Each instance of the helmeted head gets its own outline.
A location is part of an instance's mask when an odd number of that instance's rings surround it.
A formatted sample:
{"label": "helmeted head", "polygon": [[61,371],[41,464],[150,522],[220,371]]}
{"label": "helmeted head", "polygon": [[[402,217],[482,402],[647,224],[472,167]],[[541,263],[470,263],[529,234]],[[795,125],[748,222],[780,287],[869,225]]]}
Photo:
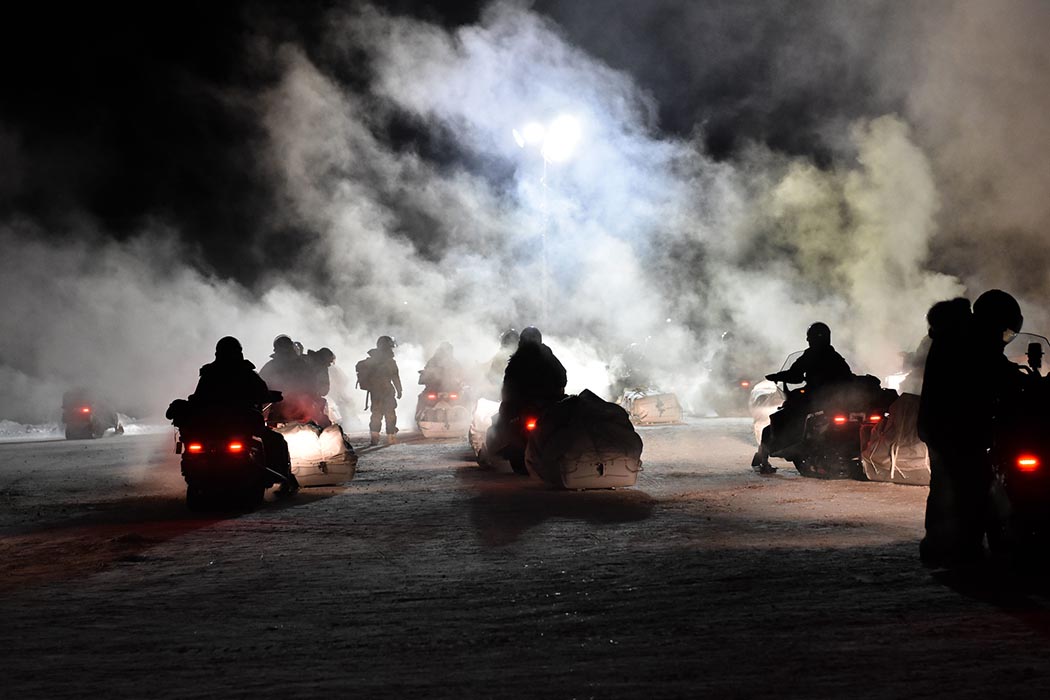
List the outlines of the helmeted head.
{"label": "helmeted head", "polygon": [[1018,303],[1013,296],[1001,290],[993,289],[985,292],[974,302],[973,309],[974,321],[978,328],[991,333],[1001,334],[1002,341],[1004,345],[1020,332],[1023,325],[1023,317]]}
{"label": "helmeted head", "polygon": [[502,333],[500,336],[500,348],[512,348],[517,346],[519,341],[519,334],[514,328],[510,328]]}
{"label": "helmeted head", "polygon": [[384,335],[379,337],[376,342],[377,349],[387,351],[392,351],[396,346],[396,341],[392,337]]}
{"label": "helmeted head", "polygon": [[334,363],[335,359],[334,353],[328,347],[322,347],[314,353],[323,364],[330,365]]}
{"label": "helmeted head", "polygon": [[280,353],[295,352],[295,348],[294,343],[289,336],[282,334],[275,337],[273,341],[273,351],[276,353]]}
{"label": "helmeted head", "polygon": [[451,343],[447,341],[443,341],[437,348],[435,352],[435,356],[445,358],[452,357],[454,353],[454,349]]}
{"label": "helmeted head", "polygon": [[243,360],[243,350],[241,344],[235,337],[227,336],[218,341],[215,348],[215,359],[221,361],[230,361]]}
{"label": "helmeted head", "polygon": [[828,325],[822,322],[814,322],[807,330],[806,338],[810,347],[825,347],[831,345],[831,331]]}
{"label": "helmeted head", "polygon": [[304,351],[304,347],[302,343],[297,341],[293,341],[293,346],[297,355],[303,355]]}
{"label": "helmeted head", "polygon": [[542,335],[539,329],[530,325],[521,331],[519,338],[519,346],[531,344],[538,345],[542,344]]}
{"label": "helmeted head", "polygon": [[971,316],[971,306],[969,300],[963,297],[959,297],[938,302],[931,306],[926,315],[929,336],[932,338],[941,336],[949,333],[956,332],[967,324]]}

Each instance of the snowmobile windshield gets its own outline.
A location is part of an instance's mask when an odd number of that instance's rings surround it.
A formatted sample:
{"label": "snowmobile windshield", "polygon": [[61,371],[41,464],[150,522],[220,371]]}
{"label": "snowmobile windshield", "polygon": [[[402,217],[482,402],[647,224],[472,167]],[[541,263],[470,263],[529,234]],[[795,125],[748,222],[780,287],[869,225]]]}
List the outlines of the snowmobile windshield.
{"label": "snowmobile windshield", "polygon": [[[780,369],[781,372],[789,369],[803,354],[806,350],[800,350],[792,353],[787,357]],[[786,384],[789,392],[804,386],[804,382],[797,384]]]}
{"label": "snowmobile windshield", "polygon": [[1047,376],[1050,369],[1050,343],[1047,338],[1040,335],[1029,333],[1020,333],[1005,346],[1004,353],[1010,361],[1023,366],[1031,366],[1030,359],[1039,364],[1038,371],[1041,376]]}

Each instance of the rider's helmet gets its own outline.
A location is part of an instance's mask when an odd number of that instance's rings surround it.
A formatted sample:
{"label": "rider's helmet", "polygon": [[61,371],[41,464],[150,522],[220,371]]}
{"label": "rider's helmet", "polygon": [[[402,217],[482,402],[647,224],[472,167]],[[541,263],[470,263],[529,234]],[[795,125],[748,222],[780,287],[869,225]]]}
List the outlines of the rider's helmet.
{"label": "rider's helmet", "polygon": [[294,343],[289,336],[282,334],[275,337],[273,341],[273,349],[275,352],[282,351],[286,351],[290,350],[294,352]]}
{"label": "rider's helmet", "polygon": [[542,343],[542,335],[539,329],[530,325],[521,331],[519,338],[519,345],[532,344],[538,345]]}
{"label": "rider's helmet", "polygon": [[1002,334],[1003,343],[1007,343],[1020,332],[1023,324],[1023,317],[1018,303],[1013,296],[1001,290],[993,289],[985,292],[974,302],[973,309],[974,321],[979,327]]}
{"label": "rider's helmet", "polygon": [[517,346],[519,339],[519,334],[514,328],[510,328],[502,333],[500,336],[500,346],[503,348],[511,348]]}
{"label": "rider's helmet", "polygon": [[216,359],[222,359],[226,360],[231,359],[243,359],[243,351],[240,342],[235,338],[231,336],[227,336],[218,341],[215,348],[215,355]]}
{"label": "rider's helmet", "polygon": [[300,356],[304,354],[304,347],[302,343],[298,341],[293,341],[293,345],[295,349],[296,354]]}
{"label": "rider's helmet", "polygon": [[328,347],[322,347],[315,353],[322,362],[327,365],[334,364],[335,358],[334,354]]}
{"label": "rider's helmet", "polygon": [[376,347],[381,350],[392,350],[397,345],[395,340],[392,337],[384,335],[379,337],[376,342]]}
{"label": "rider's helmet", "polygon": [[810,346],[826,346],[831,344],[831,332],[829,326],[822,322],[814,322],[807,330],[807,341]]}

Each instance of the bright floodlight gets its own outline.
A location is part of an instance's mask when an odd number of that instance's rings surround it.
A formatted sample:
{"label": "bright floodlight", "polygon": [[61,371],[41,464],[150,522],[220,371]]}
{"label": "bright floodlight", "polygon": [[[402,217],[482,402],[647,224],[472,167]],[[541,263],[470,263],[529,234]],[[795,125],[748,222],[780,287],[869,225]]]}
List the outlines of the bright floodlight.
{"label": "bright floodlight", "polygon": [[523,128],[523,135],[525,142],[531,145],[537,145],[542,143],[545,137],[546,131],[543,125],[537,122],[532,122],[527,124]]}
{"label": "bright floodlight", "polygon": [[555,119],[547,130],[542,149],[542,155],[548,162],[563,162],[571,156],[579,140],[581,131],[578,121],[572,116],[564,115]]}

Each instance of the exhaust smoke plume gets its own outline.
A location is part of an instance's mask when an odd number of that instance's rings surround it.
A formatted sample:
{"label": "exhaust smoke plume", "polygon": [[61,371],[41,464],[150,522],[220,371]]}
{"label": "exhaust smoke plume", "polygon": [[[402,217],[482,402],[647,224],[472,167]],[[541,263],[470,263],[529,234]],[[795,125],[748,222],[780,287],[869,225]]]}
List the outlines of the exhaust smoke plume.
{"label": "exhaust smoke plume", "polygon": [[[862,3],[854,16],[835,3],[803,3],[809,29],[777,3],[741,14],[721,4],[662,3],[609,20],[606,40],[579,30],[566,4],[493,3],[477,23],[453,28],[359,4],[325,14],[317,44],[290,39],[258,23],[242,57],[269,78],[262,87],[210,90],[208,97],[252,124],[251,167],[271,188],[256,234],[228,245],[229,255],[275,262],[235,281],[199,231],[161,208],[131,236],[113,237],[71,207],[67,232],[51,231],[29,213],[13,211],[0,231],[6,261],[0,271],[5,303],[0,347],[0,417],[33,422],[55,417],[64,389],[80,383],[105,389],[123,412],[157,416],[171,399],[190,392],[218,337],[236,334],[257,366],[265,362],[273,336],[284,332],[314,348],[329,345],[346,375],[380,334],[396,335],[408,414],[417,370],[440,341],[451,340],[465,366],[489,361],[501,328],[537,324],[568,368],[571,389],[608,393],[607,365],[631,342],[645,343],[658,383],[704,411],[704,363],[723,330],[734,330],[759,371],[775,370],[784,355],[804,345],[804,328],[817,319],[831,324],[834,342],[858,372],[889,373],[925,332],[924,312],[933,301],[994,284],[1019,292],[1032,329],[1047,319],[1032,305],[1048,287],[1045,273],[1018,275],[1016,261],[1048,259],[1041,228],[1049,216],[1035,173],[1050,147],[1030,113],[1048,97],[1045,82],[1033,79],[1048,54],[1021,51],[1037,41],[1034,21],[1047,19],[1036,3],[1008,3],[1010,20],[978,34],[973,23],[989,11],[976,3]],[[601,49],[632,30],[626,20],[646,11],[653,44],[685,25],[714,32],[679,64],[693,71],[674,78],[694,89],[678,115],[690,113],[691,127],[667,129],[667,85],[644,82],[651,57],[642,55],[633,73],[626,59]],[[567,162],[545,164],[539,152],[520,148],[510,134],[530,121],[547,122],[566,113],[581,124],[581,141]],[[780,67],[771,93],[733,71],[760,55],[762,42],[727,43],[724,26],[753,27],[758,22]],[[762,119],[743,120],[729,148],[720,135],[726,92],[711,87],[712,65],[724,69],[721,86],[735,77]],[[868,98],[818,100],[813,76],[845,68]],[[18,124],[0,124],[0,151],[24,164],[34,153],[18,139]],[[988,73],[970,77],[956,59],[970,45]],[[548,318],[542,323],[542,235],[547,234]],[[991,88],[993,65],[1013,72],[1017,85]],[[798,114],[799,138],[784,140],[792,125],[768,120]],[[19,173],[0,179],[9,192],[25,187]],[[361,396],[352,392],[336,401],[356,413]],[[808,29],[836,39],[816,46],[804,38]],[[984,98],[993,93],[1010,98],[992,108]],[[885,32],[883,42],[870,39],[872,26]],[[1001,150],[1016,135],[1028,142]]]}

